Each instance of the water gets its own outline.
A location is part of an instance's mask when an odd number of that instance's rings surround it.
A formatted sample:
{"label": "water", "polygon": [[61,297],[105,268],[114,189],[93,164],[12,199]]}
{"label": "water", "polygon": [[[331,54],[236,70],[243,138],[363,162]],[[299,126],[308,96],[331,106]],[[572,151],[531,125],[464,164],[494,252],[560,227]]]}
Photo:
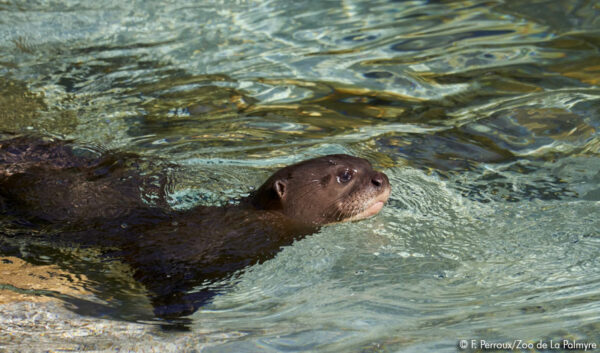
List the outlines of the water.
{"label": "water", "polygon": [[33,132],[140,154],[151,160],[161,157],[176,166],[168,170],[172,207],[187,207],[199,203],[218,204],[245,193],[280,165],[325,153],[349,153],[370,159],[390,176],[393,190],[389,204],[374,220],[331,226],[282,250],[276,258],[240,273],[228,282],[229,289],[194,315],[190,333],[163,332],[143,317],[150,311],[143,292],[119,263],[107,263],[91,250],[56,249],[35,237],[18,237],[24,231],[8,219],[2,219],[2,257],[20,257],[35,265],[55,265],[80,277],[81,296],[32,291],[59,301],[0,305],[0,349],[111,351],[250,351],[391,352],[456,351],[459,339],[483,339],[493,342],[571,340],[600,344],[599,212],[600,208],[600,54],[600,6],[595,1],[344,1],[322,2],[165,2],[55,1],[0,3],[0,131]]}

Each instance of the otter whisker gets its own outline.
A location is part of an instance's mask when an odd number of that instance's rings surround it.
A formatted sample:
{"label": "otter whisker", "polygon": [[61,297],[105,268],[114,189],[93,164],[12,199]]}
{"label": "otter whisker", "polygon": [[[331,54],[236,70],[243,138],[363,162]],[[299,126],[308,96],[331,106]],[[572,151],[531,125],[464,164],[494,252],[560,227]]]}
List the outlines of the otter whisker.
{"label": "otter whisker", "polygon": [[309,186],[313,186],[308,184],[310,183],[305,183],[307,184],[303,184],[299,189],[299,191],[303,191],[301,190],[306,187],[307,190],[301,194],[300,195],[297,199],[302,200],[307,196],[314,192],[314,190],[313,188],[309,188]]}

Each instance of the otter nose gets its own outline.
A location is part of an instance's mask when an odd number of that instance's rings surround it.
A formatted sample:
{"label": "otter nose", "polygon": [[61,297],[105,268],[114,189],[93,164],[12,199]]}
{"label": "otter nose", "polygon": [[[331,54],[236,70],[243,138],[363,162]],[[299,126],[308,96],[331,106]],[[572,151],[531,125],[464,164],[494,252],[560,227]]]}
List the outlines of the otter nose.
{"label": "otter nose", "polygon": [[377,172],[372,176],[372,180],[371,180],[373,184],[376,188],[380,188],[383,185],[384,181],[384,176],[382,173],[378,172]]}

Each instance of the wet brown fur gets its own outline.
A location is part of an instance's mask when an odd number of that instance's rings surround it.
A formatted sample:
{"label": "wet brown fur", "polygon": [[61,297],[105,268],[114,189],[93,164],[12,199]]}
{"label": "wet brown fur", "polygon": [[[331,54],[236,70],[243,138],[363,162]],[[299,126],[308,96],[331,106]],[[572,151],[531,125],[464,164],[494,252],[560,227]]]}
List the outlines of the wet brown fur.
{"label": "wet brown fur", "polygon": [[[281,169],[275,173],[257,190],[238,204],[221,207],[200,206],[184,211],[170,210],[164,200],[164,179],[149,184],[140,173],[137,156],[80,147],[68,141],[22,137],[1,141],[0,146],[0,197],[6,205],[4,210],[14,216],[21,216],[31,221],[63,227],[63,239],[81,244],[119,249],[117,257],[135,269],[134,277],[150,291],[157,317],[172,319],[191,313],[215,294],[213,290],[191,290],[201,284],[217,281],[246,266],[272,258],[281,248],[327,224],[347,220],[362,212],[372,199],[389,195],[390,185],[385,174],[374,171],[367,160],[346,155],[330,155],[301,162]],[[151,202],[140,197],[140,185],[152,185],[150,192],[156,196]],[[352,173],[352,179],[343,183],[344,173]]]}

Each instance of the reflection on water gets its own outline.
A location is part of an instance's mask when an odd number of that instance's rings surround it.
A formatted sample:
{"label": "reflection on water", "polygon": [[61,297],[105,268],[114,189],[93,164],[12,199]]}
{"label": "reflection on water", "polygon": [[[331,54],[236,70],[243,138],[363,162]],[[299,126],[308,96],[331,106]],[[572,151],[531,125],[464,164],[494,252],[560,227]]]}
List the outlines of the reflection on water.
{"label": "reflection on water", "polygon": [[[458,339],[484,338],[493,341],[571,339],[600,343],[600,279],[598,275],[600,176],[600,52],[600,8],[596,1],[409,1],[260,2],[223,0],[204,5],[193,2],[104,2],[60,1],[0,4],[0,132],[53,135],[169,161],[167,189],[172,207],[182,208],[201,203],[223,203],[249,191],[278,166],[324,153],[349,153],[369,158],[390,176],[394,191],[382,215],[364,222],[332,226],[283,250],[276,258],[231,278],[232,289],[195,314],[192,333],[173,335],[125,320],[149,320],[144,293],[121,264],[105,260],[98,251],[57,248],[49,236],[7,217],[0,218],[0,256],[21,258],[35,265],[59,266],[66,276],[85,276],[80,288],[95,295],[88,303],[46,288],[76,313],[66,312],[54,303],[2,305],[0,341],[19,344],[9,337],[25,330],[32,351],[58,347],[67,335],[70,349],[144,349],[134,341],[143,336],[165,351],[206,347],[206,351],[455,351]],[[0,289],[12,283],[0,277]],[[34,345],[44,333],[44,346]],[[36,318],[28,312],[48,313]],[[99,318],[115,319],[114,325]]]}

